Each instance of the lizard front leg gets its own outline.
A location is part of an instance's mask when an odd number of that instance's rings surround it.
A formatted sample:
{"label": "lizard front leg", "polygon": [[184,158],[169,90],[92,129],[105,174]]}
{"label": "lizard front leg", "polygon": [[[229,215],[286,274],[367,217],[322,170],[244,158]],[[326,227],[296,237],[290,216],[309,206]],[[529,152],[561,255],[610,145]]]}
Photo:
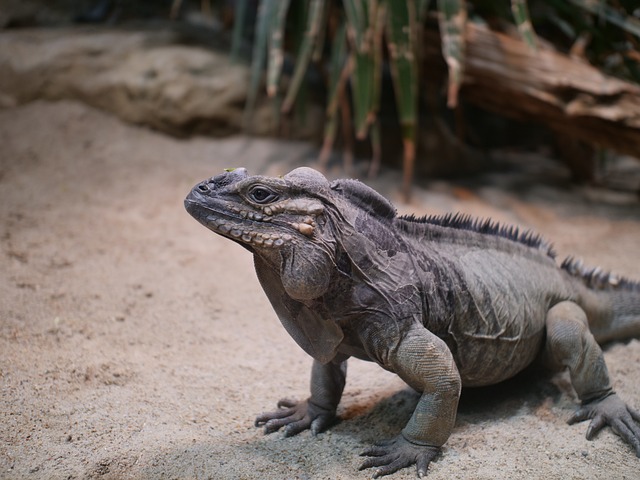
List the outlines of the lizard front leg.
{"label": "lizard front leg", "polygon": [[573,386],[582,402],[582,406],[569,420],[570,424],[592,419],[585,437],[590,440],[606,425],[610,425],[615,432],[634,448],[636,455],[640,457],[640,417],[640,413],[627,405],[614,393],[610,384],[608,372],[601,349],[590,332],[585,312],[576,304],[566,300],[551,308],[547,315],[546,325],[547,331],[546,358],[557,365],[568,368]]}
{"label": "lizard front leg", "polygon": [[446,442],[454,426],[461,387],[461,380],[451,352],[443,341],[421,326],[416,324],[404,337],[400,343],[386,353],[386,357],[379,360],[383,367],[396,373],[408,384],[422,395],[410,420],[400,434],[394,439],[377,445],[361,454],[370,457],[361,465],[360,469],[378,467],[374,474],[374,478],[389,474],[416,463],[419,478],[425,475],[429,464],[439,453],[442,445]]}
{"label": "lizard front leg", "polygon": [[310,385],[311,395],[307,400],[301,402],[288,399],[281,399],[277,404],[278,410],[259,415],[254,422],[257,427],[264,426],[265,433],[272,433],[285,426],[284,436],[293,436],[309,428],[314,435],[328,428],[336,420],[336,410],[342,395],[346,379],[347,359],[337,359],[325,364],[314,360],[312,368]]}

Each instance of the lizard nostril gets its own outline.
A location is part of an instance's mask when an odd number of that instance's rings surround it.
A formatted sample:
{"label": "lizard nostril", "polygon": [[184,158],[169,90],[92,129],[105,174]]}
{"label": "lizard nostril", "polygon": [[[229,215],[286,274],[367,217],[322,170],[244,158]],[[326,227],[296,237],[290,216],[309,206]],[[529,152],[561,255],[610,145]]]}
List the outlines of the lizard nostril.
{"label": "lizard nostril", "polygon": [[209,191],[209,187],[205,184],[204,183],[199,185],[197,187],[199,191],[204,193]]}

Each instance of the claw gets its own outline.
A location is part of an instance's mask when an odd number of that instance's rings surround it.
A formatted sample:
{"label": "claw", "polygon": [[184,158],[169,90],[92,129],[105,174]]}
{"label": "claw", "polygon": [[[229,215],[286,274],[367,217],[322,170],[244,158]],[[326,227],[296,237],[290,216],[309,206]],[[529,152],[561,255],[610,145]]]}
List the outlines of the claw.
{"label": "claw", "polygon": [[419,478],[423,478],[427,473],[429,462],[425,457],[419,457],[417,461],[417,474]]}
{"label": "claw", "polygon": [[296,406],[299,402],[286,398],[282,399],[277,402],[277,407],[280,408],[292,408]]}
{"label": "claw", "polygon": [[596,416],[591,422],[587,430],[586,435],[587,440],[592,440],[599,431],[606,426],[606,419],[602,416]]}
{"label": "claw", "polygon": [[335,413],[318,407],[307,400],[302,402],[298,402],[288,399],[282,399],[277,403],[278,410],[262,414],[257,417],[254,423],[256,427],[264,427],[265,434],[270,434],[284,427],[284,437],[295,436],[306,429],[310,429],[314,435],[320,432],[330,425],[335,417]]}
{"label": "claw", "polygon": [[440,447],[417,445],[412,443],[407,440],[401,435],[400,435],[389,442],[387,442],[383,445],[377,445],[366,450],[360,455],[370,457],[365,460],[358,469],[361,470],[373,467],[378,467],[373,474],[373,478],[378,478],[382,476],[391,474],[401,469],[409,466],[413,464],[417,464],[417,472],[419,477],[425,477],[429,463],[435,458],[440,450]]}
{"label": "claw", "polygon": [[315,436],[327,429],[335,420],[335,419],[325,417],[321,416],[322,417],[318,417],[312,421],[310,430],[313,436]]}
{"label": "claw", "polygon": [[373,446],[361,453],[360,456],[369,456],[376,457],[384,455],[387,453],[387,449],[384,448],[379,446]]}
{"label": "claw", "polygon": [[615,394],[614,394],[597,401],[595,401],[583,406],[569,419],[568,423],[572,424],[586,420],[592,419],[586,433],[586,438],[591,441],[600,430],[607,425],[611,426],[612,430],[634,449],[636,456],[640,457],[640,417],[640,413],[634,409],[628,406]]}

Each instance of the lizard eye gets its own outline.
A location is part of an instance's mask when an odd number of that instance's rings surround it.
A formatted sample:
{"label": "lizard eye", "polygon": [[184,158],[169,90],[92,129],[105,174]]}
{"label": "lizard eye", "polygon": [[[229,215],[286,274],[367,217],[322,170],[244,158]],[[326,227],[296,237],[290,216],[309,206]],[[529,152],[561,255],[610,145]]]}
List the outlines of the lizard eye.
{"label": "lizard eye", "polygon": [[248,195],[250,199],[259,204],[265,204],[270,203],[278,199],[278,195],[271,190],[263,186],[255,186],[249,190]]}

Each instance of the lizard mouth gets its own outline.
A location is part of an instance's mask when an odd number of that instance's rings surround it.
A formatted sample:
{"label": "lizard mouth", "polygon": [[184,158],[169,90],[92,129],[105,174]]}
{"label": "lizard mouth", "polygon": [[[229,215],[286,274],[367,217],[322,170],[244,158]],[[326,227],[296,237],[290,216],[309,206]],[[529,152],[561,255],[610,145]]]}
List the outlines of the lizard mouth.
{"label": "lizard mouth", "polygon": [[[255,247],[280,247],[294,238],[291,234],[275,232],[276,228],[292,228],[280,222],[272,222],[270,217],[254,215],[236,215],[227,211],[222,211],[204,203],[198,199],[198,194],[192,193],[183,201],[187,212],[202,224],[214,232],[238,242]],[[264,231],[267,223],[275,226],[270,228],[271,232]]]}

